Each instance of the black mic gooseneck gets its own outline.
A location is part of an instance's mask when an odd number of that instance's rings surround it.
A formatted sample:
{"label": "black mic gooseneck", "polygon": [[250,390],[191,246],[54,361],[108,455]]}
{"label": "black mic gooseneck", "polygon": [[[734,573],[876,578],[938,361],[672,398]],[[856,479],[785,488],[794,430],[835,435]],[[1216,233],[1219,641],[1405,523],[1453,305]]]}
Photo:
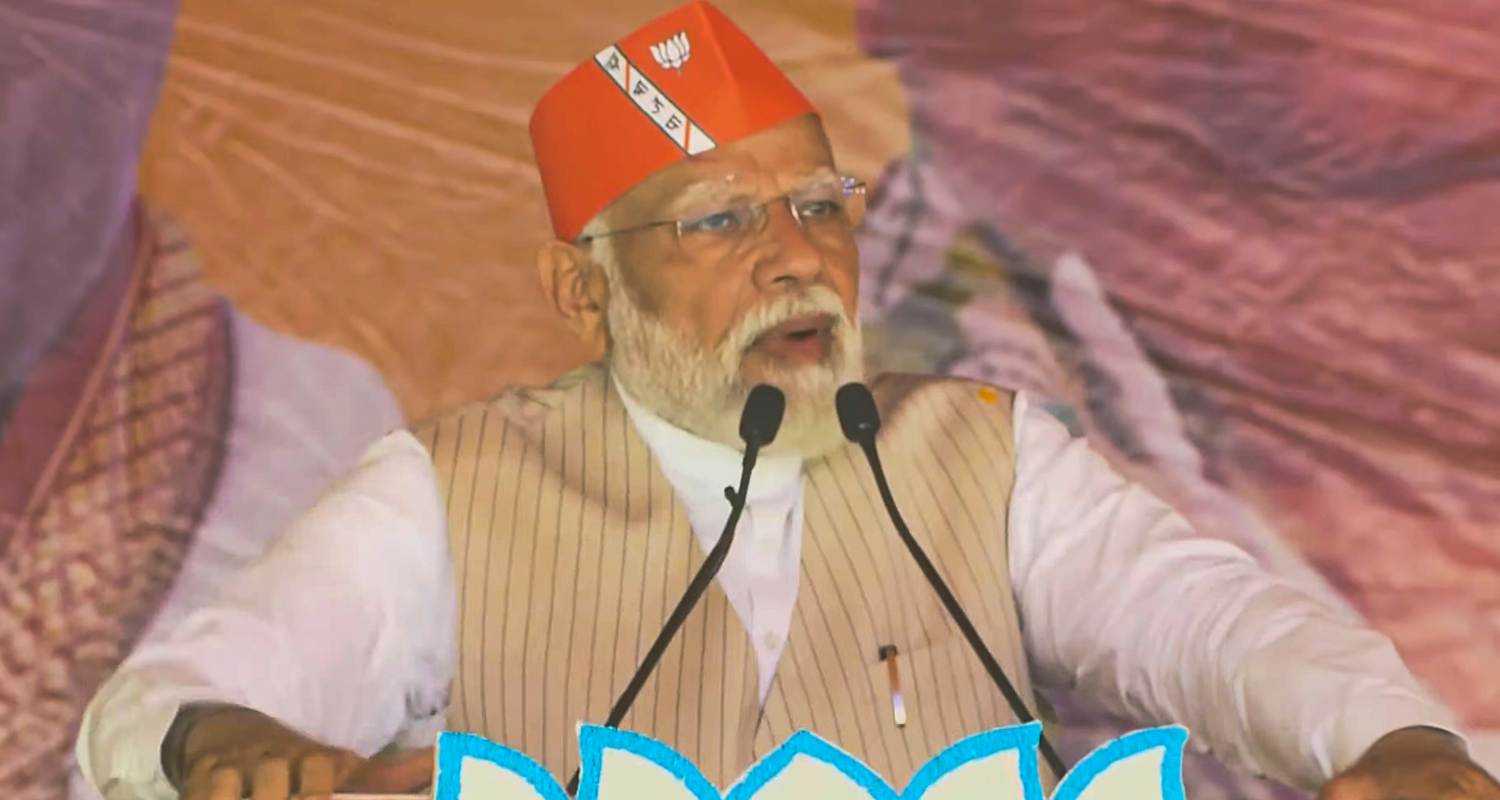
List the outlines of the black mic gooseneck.
{"label": "black mic gooseneck", "polygon": [[[731,505],[731,510],[720,538],[712,547],[633,676],[612,707],[604,726],[614,728],[621,722],[677,632],[721,567],[733,542],[736,526],[746,504],[749,483],[760,449],[774,441],[785,411],[785,396],[778,388],[767,384],[759,384],[750,391],[741,415],[739,433],[746,444],[738,490],[726,486],[725,494]],[[576,769],[565,790],[569,796],[576,796],[581,767]]]}
{"label": "black mic gooseneck", "polygon": [[[867,387],[860,383],[850,383],[841,387],[836,394],[836,408],[841,427],[846,437],[861,447],[872,470],[881,497],[890,518],[903,542],[927,580],[1016,715],[1023,722],[1031,722],[1035,719],[949,588],[907,527],[896,505],[877,452],[875,438],[880,426],[879,414],[873,397]],[[1066,772],[1062,762],[1044,735],[1039,740],[1039,750],[1056,777],[1060,780]]]}

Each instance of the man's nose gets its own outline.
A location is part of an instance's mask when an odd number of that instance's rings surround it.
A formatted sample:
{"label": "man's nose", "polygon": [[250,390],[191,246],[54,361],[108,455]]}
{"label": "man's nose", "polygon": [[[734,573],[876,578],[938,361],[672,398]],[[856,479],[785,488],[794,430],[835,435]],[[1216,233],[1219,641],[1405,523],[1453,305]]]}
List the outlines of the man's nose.
{"label": "man's nose", "polygon": [[768,204],[766,226],[755,252],[755,280],[759,289],[769,291],[781,288],[795,288],[813,280],[823,270],[823,254],[810,238],[794,216],[787,201]]}

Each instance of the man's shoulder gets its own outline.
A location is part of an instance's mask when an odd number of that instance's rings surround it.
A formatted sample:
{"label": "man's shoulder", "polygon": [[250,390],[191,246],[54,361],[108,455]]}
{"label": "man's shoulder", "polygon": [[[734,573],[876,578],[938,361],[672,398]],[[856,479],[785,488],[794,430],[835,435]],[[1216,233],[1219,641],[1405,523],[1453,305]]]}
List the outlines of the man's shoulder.
{"label": "man's shoulder", "polygon": [[878,374],[868,381],[884,417],[920,407],[939,407],[954,413],[976,411],[989,415],[1000,414],[1008,419],[1014,397],[1014,391],[981,381],[963,377],[929,374],[888,372]]}
{"label": "man's shoulder", "polygon": [[882,418],[881,435],[888,440],[919,441],[951,441],[961,449],[971,448],[1012,450],[1014,440],[1013,391],[970,378],[927,374],[883,373],[868,381]]}
{"label": "man's shoulder", "polygon": [[569,371],[545,386],[519,386],[509,388],[492,397],[463,405],[411,425],[412,433],[432,449],[432,444],[442,436],[461,436],[466,428],[474,436],[489,428],[499,431],[503,428],[514,428],[520,435],[539,434],[550,419],[591,395],[602,395],[609,390],[607,372],[598,364],[588,364]]}

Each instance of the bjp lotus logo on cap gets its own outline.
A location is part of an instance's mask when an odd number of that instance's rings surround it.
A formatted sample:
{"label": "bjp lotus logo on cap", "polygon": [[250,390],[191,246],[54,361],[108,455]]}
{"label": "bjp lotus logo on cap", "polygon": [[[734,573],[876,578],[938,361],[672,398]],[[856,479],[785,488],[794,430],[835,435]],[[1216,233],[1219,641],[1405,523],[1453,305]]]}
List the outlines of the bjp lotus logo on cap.
{"label": "bjp lotus logo on cap", "polygon": [[680,72],[684,65],[689,60],[691,53],[691,44],[685,30],[670,37],[658,44],[652,45],[650,49],[657,63],[665,69],[674,69]]}

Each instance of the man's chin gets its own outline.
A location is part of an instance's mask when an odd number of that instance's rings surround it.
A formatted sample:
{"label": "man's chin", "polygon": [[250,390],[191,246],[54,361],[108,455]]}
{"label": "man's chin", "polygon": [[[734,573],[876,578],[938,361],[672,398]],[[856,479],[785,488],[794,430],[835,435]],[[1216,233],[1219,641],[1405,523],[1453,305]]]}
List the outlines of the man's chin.
{"label": "man's chin", "polygon": [[838,422],[831,398],[828,402],[808,405],[789,406],[787,416],[776,438],[765,450],[766,455],[795,455],[807,459],[814,459],[828,454],[843,446],[846,442]]}
{"label": "man's chin", "polygon": [[834,358],[830,357],[814,363],[790,364],[760,358],[753,362],[747,361],[740,371],[740,378],[746,389],[762,383],[773,385],[785,392],[790,403],[793,396],[819,393],[829,387],[836,389],[839,371],[832,362]]}
{"label": "man's chin", "polygon": [[782,390],[787,400],[786,414],[776,438],[765,450],[766,455],[799,455],[806,458],[814,458],[832,451],[844,442],[837,419],[835,400],[839,374],[836,370],[822,365],[809,365],[777,374],[754,373],[745,376],[747,387],[760,383],[768,383]]}

